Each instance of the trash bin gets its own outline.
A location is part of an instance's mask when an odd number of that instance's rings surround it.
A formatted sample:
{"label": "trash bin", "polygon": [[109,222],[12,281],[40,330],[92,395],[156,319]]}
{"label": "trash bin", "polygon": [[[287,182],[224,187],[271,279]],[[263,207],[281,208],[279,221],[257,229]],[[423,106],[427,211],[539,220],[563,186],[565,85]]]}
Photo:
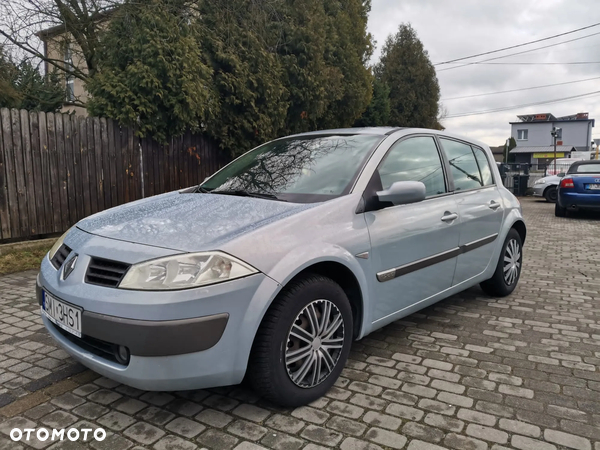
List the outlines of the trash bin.
{"label": "trash bin", "polygon": [[525,196],[527,191],[529,175],[513,175],[513,191],[514,195],[519,196]]}

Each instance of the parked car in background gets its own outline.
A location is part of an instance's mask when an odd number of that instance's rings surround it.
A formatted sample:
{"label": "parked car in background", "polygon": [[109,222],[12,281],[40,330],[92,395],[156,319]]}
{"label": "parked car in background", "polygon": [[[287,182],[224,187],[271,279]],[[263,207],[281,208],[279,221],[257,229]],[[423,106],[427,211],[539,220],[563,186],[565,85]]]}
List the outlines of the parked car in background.
{"label": "parked car in background", "polygon": [[276,403],[293,406],[309,403],[328,392],[345,366],[352,342],[392,322],[475,285],[494,296],[507,296],[515,289],[521,273],[526,229],[518,200],[502,184],[490,150],[486,145],[439,131],[425,129],[367,128],[319,131],[277,139],[240,156],[197,187],[148,198],[111,209],[82,220],[60,239],[42,262],[37,293],[44,324],[53,338],[74,358],[100,374],[136,388],[148,390],[185,390],[237,384],[246,376],[258,392]]}
{"label": "parked car in background", "polygon": [[561,179],[558,190],[557,201],[555,205],[555,215],[558,217],[566,217],[569,211],[578,211],[583,209],[596,210],[600,210],[600,161],[594,160],[590,161],[580,161],[576,162],[570,167],[565,176]]}
{"label": "parked car in background", "polygon": [[556,203],[558,186],[562,177],[563,177],[574,162],[582,160],[589,160],[589,158],[595,156],[590,152],[574,152],[572,158],[560,158],[556,160],[556,167],[555,169],[554,161],[550,162],[546,170],[546,176],[535,181],[533,188],[533,196],[545,198],[547,202]]}

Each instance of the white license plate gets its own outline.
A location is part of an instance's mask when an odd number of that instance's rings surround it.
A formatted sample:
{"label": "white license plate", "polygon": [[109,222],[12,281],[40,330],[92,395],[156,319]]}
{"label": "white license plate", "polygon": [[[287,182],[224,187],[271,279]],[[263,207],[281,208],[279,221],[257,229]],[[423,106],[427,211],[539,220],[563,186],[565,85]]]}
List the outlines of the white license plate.
{"label": "white license plate", "polygon": [[82,327],[81,323],[82,319],[82,309],[71,305],[61,301],[44,291],[43,294],[42,310],[46,317],[56,325],[68,332],[80,338],[82,334]]}
{"label": "white license plate", "polygon": [[600,190],[600,184],[589,184],[588,187],[588,189],[593,190]]}

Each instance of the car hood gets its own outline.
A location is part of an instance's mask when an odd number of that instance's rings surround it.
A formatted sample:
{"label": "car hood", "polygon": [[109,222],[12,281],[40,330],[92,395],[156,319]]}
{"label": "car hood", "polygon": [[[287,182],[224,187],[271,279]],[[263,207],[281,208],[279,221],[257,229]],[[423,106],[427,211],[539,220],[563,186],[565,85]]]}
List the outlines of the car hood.
{"label": "car hood", "polygon": [[109,238],[187,252],[219,249],[221,245],[239,236],[304,210],[311,208],[315,204],[299,204],[254,198],[228,195],[173,192],[130,203],[104,211],[84,219],[77,224],[78,228],[89,233]]}

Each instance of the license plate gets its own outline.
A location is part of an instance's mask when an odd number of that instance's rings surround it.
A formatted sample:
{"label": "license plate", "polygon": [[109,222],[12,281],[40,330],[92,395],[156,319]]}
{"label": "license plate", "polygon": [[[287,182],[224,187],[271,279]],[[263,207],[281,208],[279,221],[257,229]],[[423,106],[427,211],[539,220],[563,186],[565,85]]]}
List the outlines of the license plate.
{"label": "license plate", "polygon": [[81,324],[82,318],[82,309],[61,301],[44,291],[43,293],[42,310],[46,317],[56,325],[68,332],[80,338],[81,338],[82,328]]}
{"label": "license plate", "polygon": [[600,184],[588,184],[587,187],[588,189],[593,190],[600,190]]}

